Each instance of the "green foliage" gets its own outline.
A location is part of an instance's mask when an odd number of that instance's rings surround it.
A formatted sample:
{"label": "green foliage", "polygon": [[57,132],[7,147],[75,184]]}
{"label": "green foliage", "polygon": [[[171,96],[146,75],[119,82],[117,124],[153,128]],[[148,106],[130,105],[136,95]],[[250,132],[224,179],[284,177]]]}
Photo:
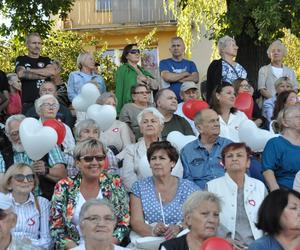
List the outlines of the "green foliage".
{"label": "green foliage", "polygon": [[25,35],[30,32],[37,32],[44,36],[50,32],[53,21],[49,19],[51,16],[59,14],[63,19],[71,9],[75,0],[2,0],[0,4],[0,10],[3,16],[4,16],[11,20],[11,24],[7,26],[3,24],[0,28],[0,33],[5,36],[11,35],[13,32],[20,36],[24,38]]}

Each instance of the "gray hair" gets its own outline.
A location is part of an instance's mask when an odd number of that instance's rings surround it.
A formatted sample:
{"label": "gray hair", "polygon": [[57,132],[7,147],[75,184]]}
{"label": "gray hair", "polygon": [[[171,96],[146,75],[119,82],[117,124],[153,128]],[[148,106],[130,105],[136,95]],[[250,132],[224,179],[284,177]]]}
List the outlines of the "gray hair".
{"label": "gray hair", "polygon": [[6,121],[5,126],[5,132],[8,137],[10,137],[9,135],[10,133],[9,126],[11,122],[16,121],[22,122],[26,117],[25,115],[21,114],[16,114],[18,115],[13,115],[9,117]]}
{"label": "gray hair", "polygon": [[230,41],[234,41],[235,43],[235,39],[231,37],[226,35],[226,36],[223,37],[218,40],[218,45],[217,43],[219,54],[222,55],[222,52],[227,46]]}
{"label": "gray hair", "polygon": [[84,53],[80,53],[77,58],[77,66],[81,71],[82,67],[82,63],[88,56],[92,56],[93,57],[91,53],[89,52],[82,52]]}
{"label": "gray hair", "polygon": [[76,141],[80,139],[80,135],[83,130],[89,128],[95,128],[99,131],[99,135],[100,137],[101,130],[98,124],[92,119],[85,119],[87,120],[83,120],[79,122],[76,126],[75,131],[75,137]]}
{"label": "gray hair", "polygon": [[279,112],[276,120],[274,126],[277,127],[279,132],[283,132],[286,128],[284,124],[285,123],[285,119],[292,113],[295,111],[299,111],[300,109],[299,105],[294,105],[296,106],[291,106],[284,108]]}
{"label": "gray hair", "polygon": [[221,199],[215,194],[211,192],[205,191],[195,191],[188,197],[184,203],[182,208],[184,217],[185,217],[189,214],[190,214],[201,205],[202,202],[206,201],[210,201],[216,203],[218,207],[219,211],[221,211]]}
{"label": "gray hair", "polygon": [[8,73],[7,75],[8,81],[12,81],[13,76],[14,77],[17,77],[19,79],[16,73]]}
{"label": "gray hair", "polygon": [[31,37],[39,37],[41,40],[40,34],[36,32],[32,32],[34,33],[29,33],[26,37],[26,41],[25,39],[26,45],[28,44]]}
{"label": "gray hair", "polygon": [[276,40],[270,44],[267,50],[267,54],[270,59],[271,57],[271,51],[273,46],[277,46],[282,49],[283,53],[283,56],[286,56],[287,52],[287,49],[283,43],[279,40]]}
{"label": "gray hair", "polygon": [[36,113],[39,115],[41,114],[41,107],[46,101],[50,99],[54,100],[54,101],[58,106],[58,110],[59,108],[59,103],[56,97],[50,94],[47,94],[40,97],[41,98],[36,99],[34,104],[35,106]]}
{"label": "gray hair", "polygon": [[106,154],[105,148],[101,142],[99,140],[95,139],[87,139],[77,143],[74,149],[73,156],[75,160],[79,160],[81,156],[82,156],[86,155],[92,151],[93,151],[101,149],[103,152],[103,154]]}
{"label": "gray hair", "polygon": [[105,105],[106,100],[109,98],[113,98],[116,104],[117,104],[117,99],[114,93],[110,92],[105,92],[103,93],[97,98],[96,103],[97,104],[101,105]]}
{"label": "gray hair", "polygon": [[159,119],[160,124],[163,125],[165,120],[164,116],[161,114],[162,113],[155,108],[153,107],[149,107],[144,109],[138,114],[137,119],[139,125],[140,125],[144,115],[148,113],[152,113],[155,117]]}
{"label": "gray hair", "polygon": [[209,109],[211,108],[205,108],[201,110],[202,111],[197,112],[194,118],[194,123],[196,127],[199,123],[203,122],[202,121],[202,116],[204,111]]}
{"label": "gray hair", "polygon": [[81,223],[83,220],[86,212],[90,207],[95,206],[104,206],[108,208],[112,213],[116,221],[116,218],[113,206],[112,205],[108,200],[104,199],[91,199],[87,201],[83,204],[83,205],[80,211],[79,216],[79,222]]}

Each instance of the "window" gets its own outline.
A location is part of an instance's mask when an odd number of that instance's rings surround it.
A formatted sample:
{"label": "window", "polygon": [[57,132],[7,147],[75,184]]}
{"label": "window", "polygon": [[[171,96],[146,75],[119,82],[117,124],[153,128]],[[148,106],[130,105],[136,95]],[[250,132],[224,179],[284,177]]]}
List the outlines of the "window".
{"label": "window", "polygon": [[96,10],[99,11],[111,11],[111,4],[112,0],[96,0]]}

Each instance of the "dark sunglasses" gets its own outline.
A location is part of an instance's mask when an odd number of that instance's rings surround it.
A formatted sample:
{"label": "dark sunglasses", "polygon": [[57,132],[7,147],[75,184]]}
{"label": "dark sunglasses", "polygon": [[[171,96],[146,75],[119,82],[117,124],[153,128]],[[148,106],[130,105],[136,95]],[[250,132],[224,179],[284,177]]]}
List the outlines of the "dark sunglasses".
{"label": "dark sunglasses", "polygon": [[24,182],[25,178],[26,178],[27,181],[30,182],[34,181],[34,174],[22,175],[24,174],[17,174],[13,176],[14,179],[19,182]]}
{"label": "dark sunglasses", "polygon": [[86,162],[91,162],[95,159],[97,162],[104,161],[106,156],[104,155],[98,155],[94,156],[83,156],[79,158],[82,159]]}
{"label": "dark sunglasses", "polygon": [[129,51],[129,53],[134,54],[140,54],[140,50],[138,49],[133,49]]}

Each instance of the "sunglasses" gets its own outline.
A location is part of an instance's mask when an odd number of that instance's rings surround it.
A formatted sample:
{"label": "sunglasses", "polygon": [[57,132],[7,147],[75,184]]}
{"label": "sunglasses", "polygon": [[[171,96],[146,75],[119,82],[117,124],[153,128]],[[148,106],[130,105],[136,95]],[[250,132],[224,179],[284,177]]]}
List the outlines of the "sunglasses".
{"label": "sunglasses", "polygon": [[22,175],[24,174],[17,174],[13,176],[14,179],[19,182],[24,182],[25,178],[28,182],[33,182],[34,180],[34,174]]}
{"label": "sunglasses", "polygon": [[106,156],[104,155],[98,155],[94,156],[83,156],[79,158],[82,159],[86,162],[92,162],[94,159],[98,162],[104,161]]}
{"label": "sunglasses", "polygon": [[140,50],[138,49],[133,49],[129,51],[129,53],[134,54],[140,54]]}

